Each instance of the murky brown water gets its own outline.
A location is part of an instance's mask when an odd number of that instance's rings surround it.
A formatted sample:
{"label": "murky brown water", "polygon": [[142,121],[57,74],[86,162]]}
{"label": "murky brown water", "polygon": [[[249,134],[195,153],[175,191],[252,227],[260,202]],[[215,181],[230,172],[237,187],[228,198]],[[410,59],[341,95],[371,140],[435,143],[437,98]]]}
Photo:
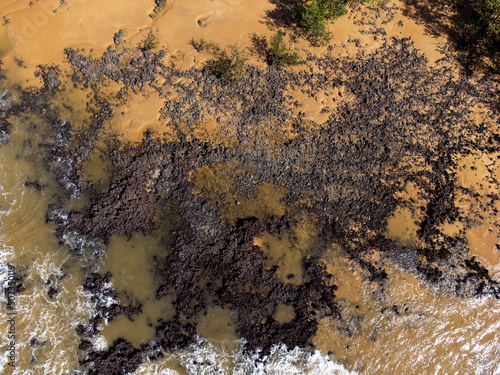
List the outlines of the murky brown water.
{"label": "murky brown water", "polygon": [[389,270],[390,285],[384,290],[380,290],[375,284],[371,286],[363,282],[360,276],[360,270],[346,259],[332,252],[330,259],[331,265],[340,285],[338,293],[346,301],[344,306],[354,317],[341,328],[337,322],[326,319],[322,322],[314,341],[318,348],[324,352],[330,350],[346,367],[367,373],[401,374],[444,373],[495,373],[498,367],[500,310],[500,304],[492,298],[476,299],[461,299],[442,294],[421,284],[417,278],[393,265]]}
{"label": "murky brown water", "polygon": [[[500,302],[489,297],[460,299],[425,286],[414,276],[383,260],[391,280],[384,289],[363,279],[359,268],[333,244],[323,259],[340,287],[336,294],[350,320],[341,323],[324,318],[313,341],[319,351],[312,355],[299,350],[274,349],[267,368],[260,368],[256,359],[243,354],[236,332],[236,317],[233,311],[213,305],[198,323],[198,335],[209,340],[205,344],[152,361],[146,360],[136,374],[209,374],[211,370],[200,365],[200,358],[217,363],[224,373],[320,374],[341,373],[336,361],[347,369],[369,374],[475,373],[491,374],[500,373]],[[105,348],[121,337],[135,345],[155,338],[154,323],[172,318],[175,312],[170,299],[156,300],[154,291],[158,285],[153,271],[153,257],[162,257],[155,236],[112,237],[102,258],[88,254],[74,258],[57,240],[45,217],[48,205],[60,199],[63,193],[42,166],[44,155],[36,145],[44,140],[41,132],[29,132],[32,122],[42,129],[46,126],[37,114],[29,113],[10,120],[12,127],[9,143],[0,146],[0,267],[12,262],[25,275],[25,290],[16,300],[16,370],[7,365],[7,309],[3,302],[0,326],[0,372],[21,374],[66,373],[79,368],[79,339],[74,328],[92,315],[93,305],[82,286],[85,275],[91,271],[111,271],[113,286],[124,301],[141,300],[144,313],[131,320],[122,315],[106,326],[93,342],[97,348]],[[150,18],[154,1],[134,0],[124,6],[122,1],[70,0],[61,5],[59,1],[35,1],[30,7],[25,1],[1,0],[0,11],[10,22],[0,27],[0,54],[8,80],[6,87],[15,94],[15,84],[40,86],[40,80],[33,75],[38,64],[64,64],[63,48],[70,47],[85,48],[97,56],[112,44],[114,33],[124,27],[127,46],[138,44],[149,28],[159,28],[161,42],[168,47],[168,57],[179,70],[198,66],[209,57],[200,56],[186,43],[192,38],[214,39],[222,45],[234,43],[249,46],[248,31],[266,35],[273,33],[259,20],[271,4],[263,0],[248,2],[230,0],[169,2],[168,9]],[[500,269],[498,244],[500,201],[480,214],[477,209],[487,195],[499,193],[500,170],[498,154],[462,156],[458,163],[457,208],[476,224],[467,228],[460,222],[444,224],[443,232],[451,233],[465,232],[470,251],[499,279]],[[263,182],[250,197],[233,193],[239,174],[253,172],[244,166],[228,163],[194,170],[190,178],[198,192],[218,206],[224,220],[230,225],[240,217],[280,216],[297,207],[285,205],[286,188]],[[266,267],[278,266],[278,275],[285,283],[302,284],[302,258],[314,252],[318,234],[314,221],[305,216],[299,224],[281,234],[267,234],[254,240],[264,251]],[[107,129],[121,133],[129,141],[138,141],[146,128],[168,131],[158,112],[164,101],[156,92],[146,92],[131,95],[126,104],[114,103],[115,115]],[[385,235],[406,246],[418,245],[417,233],[425,204],[413,183],[408,183],[400,194],[405,204],[397,208],[389,220]],[[440,57],[434,48],[445,41],[424,35],[424,27],[398,14],[386,31],[392,35],[412,35],[417,45],[434,62]],[[64,95],[53,99],[64,117],[77,126],[84,123],[89,114],[85,108],[86,94],[67,85]],[[351,18],[343,17],[333,28],[334,53],[351,54],[355,47],[341,48],[339,44],[354,36],[370,49],[379,46],[356,28]],[[85,165],[85,176],[104,192],[111,182],[111,165],[96,152]],[[235,138],[222,131],[214,120],[194,127],[195,137],[226,145],[234,144]],[[319,111],[330,102],[321,94],[315,100],[295,92],[293,96],[301,103],[309,119],[321,124],[327,118]],[[294,319],[293,307],[281,303],[275,314],[276,321],[284,323]],[[76,196],[68,199],[68,206],[85,206],[85,198]],[[37,181],[44,188],[40,191],[24,185],[26,181]],[[51,299],[47,294],[49,286],[56,286],[59,292]],[[263,64],[255,57],[250,57],[254,64]],[[201,28],[198,23],[201,18],[207,27]],[[307,45],[302,41],[296,45],[301,48]],[[395,26],[402,19],[404,26]]]}
{"label": "murky brown water", "polygon": [[[27,131],[30,122],[34,121],[43,127],[37,116],[21,117],[14,121],[9,143],[0,147],[0,167],[1,251],[2,268],[6,263],[15,264],[19,272],[26,274],[25,284],[26,290],[16,300],[16,317],[17,373],[61,373],[68,372],[78,366],[78,337],[75,330],[76,324],[85,321],[92,310],[92,305],[82,289],[83,275],[81,261],[72,258],[64,248],[59,248],[52,228],[45,224],[45,215],[48,204],[54,202],[57,189],[51,177],[44,170],[37,145],[42,139]],[[47,296],[48,280],[61,291],[53,300]],[[2,332],[7,332],[8,327],[6,306],[2,302],[2,320],[0,324]],[[37,180],[44,187],[42,192],[24,186],[25,182]],[[1,363],[4,373],[12,373],[11,368],[5,364],[6,358],[3,354]],[[2,353],[7,353],[6,335],[2,335],[1,347]],[[37,338],[40,344],[30,345],[31,338]]]}

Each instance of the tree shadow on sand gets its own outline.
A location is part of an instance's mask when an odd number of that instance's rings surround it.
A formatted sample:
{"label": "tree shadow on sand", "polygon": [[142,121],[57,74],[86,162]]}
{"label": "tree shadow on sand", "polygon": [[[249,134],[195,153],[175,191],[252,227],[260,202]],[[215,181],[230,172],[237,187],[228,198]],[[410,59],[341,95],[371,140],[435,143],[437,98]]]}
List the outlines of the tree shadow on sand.
{"label": "tree shadow on sand", "polygon": [[484,56],[494,61],[494,56],[498,53],[498,49],[488,50],[479,46],[470,36],[468,32],[469,26],[476,16],[474,9],[477,3],[466,0],[431,0],[427,1],[413,0],[403,0],[403,14],[421,24],[425,25],[426,32],[434,36],[446,37],[455,49],[457,59],[469,76],[476,71],[491,71],[492,69],[498,71],[498,63],[493,67],[485,61]]}
{"label": "tree shadow on sand", "polygon": [[270,0],[271,4],[275,5],[274,9],[266,11],[266,15],[263,22],[271,29],[275,29],[280,28],[285,29],[296,36],[300,35],[300,31],[297,22],[297,18],[295,12],[295,6],[298,2],[298,0]]}
{"label": "tree shadow on sand", "polygon": [[267,38],[264,36],[260,36],[255,33],[251,33],[250,38],[252,43],[251,52],[256,55],[260,58],[267,61],[268,51],[269,46],[268,43]]}

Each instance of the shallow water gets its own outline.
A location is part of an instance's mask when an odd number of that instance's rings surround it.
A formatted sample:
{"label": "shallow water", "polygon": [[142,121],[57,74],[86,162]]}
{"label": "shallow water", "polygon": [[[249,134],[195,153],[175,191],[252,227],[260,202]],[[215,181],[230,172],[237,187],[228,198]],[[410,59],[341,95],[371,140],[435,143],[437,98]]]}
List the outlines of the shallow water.
{"label": "shallow water", "polygon": [[382,292],[375,285],[371,287],[362,282],[359,271],[348,260],[332,255],[330,260],[340,284],[338,294],[345,299],[345,307],[354,317],[359,316],[346,324],[348,328],[338,329],[339,323],[327,319],[323,321],[314,340],[317,348],[324,352],[331,349],[347,368],[355,369],[363,373],[406,374],[439,373],[450,374],[460,369],[460,373],[481,374],[485,373],[494,374],[500,370],[500,363],[498,359],[500,348],[500,336],[498,328],[500,323],[500,303],[493,298],[457,298],[426,287],[415,277],[393,265],[389,270],[390,285]]}
{"label": "shallow water", "polygon": [[[68,372],[78,366],[78,339],[75,329],[77,324],[84,322],[92,312],[93,307],[88,295],[84,293],[82,286],[83,276],[81,261],[70,256],[64,246],[60,248],[52,228],[44,223],[47,205],[60,197],[52,177],[44,171],[40,153],[36,144],[41,141],[40,137],[27,131],[31,120],[36,121],[36,116],[25,118],[21,117],[14,122],[8,143],[0,147],[0,167],[1,247],[1,270],[5,270],[7,264],[15,264],[16,271],[25,275],[24,285],[26,290],[16,298],[15,308],[16,350],[16,368],[14,372],[7,362],[7,357],[3,354],[0,362],[3,373],[32,374],[55,372],[59,373]],[[33,188],[24,186],[26,181],[38,181],[43,187],[41,193]],[[60,292],[51,300],[47,294],[49,286],[55,286]],[[7,352],[6,335],[2,335],[2,354]],[[2,319],[0,326],[3,332],[7,332],[8,326],[6,319]],[[2,318],[7,316],[6,304],[2,303]],[[2,286],[5,282],[6,274],[2,272]],[[40,128],[44,126],[38,117]],[[4,294],[1,301],[5,302]],[[31,345],[33,338],[35,343]]]}
{"label": "shallow water", "polygon": [[[243,352],[243,343],[236,334],[235,311],[212,304],[198,322],[199,341],[188,349],[168,354],[155,361],[146,358],[135,374],[346,374],[348,370],[369,374],[388,374],[455,373],[500,374],[500,302],[490,297],[459,298],[425,285],[418,278],[386,260],[380,260],[388,270],[390,282],[383,287],[362,277],[362,270],[333,244],[322,258],[339,287],[336,293],[346,320],[322,319],[313,342],[316,350],[304,350],[275,346],[266,359]],[[76,327],[93,316],[95,305],[82,286],[87,273],[111,271],[111,282],[123,303],[141,301],[144,312],[131,320],[122,315],[105,325],[93,342],[95,347],[104,350],[119,338],[125,338],[135,347],[155,338],[154,325],[160,321],[172,319],[175,313],[171,296],[158,300],[154,294],[159,283],[155,277],[153,258],[165,256],[156,237],[135,234],[130,238],[113,235],[106,247],[101,243],[91,243],[80,257],[69,252],[71,237],[60,245],[52,227],[46,224],[47,206],[65,199],[68,207],[85,207],[85,197],[69,192],[56,184],[53,176],[42,166],[47,152],[37,146],[48,136],[54,136],[40,114],[29,112],[10,119],[12,130],[7,144],[0,144],[0,279],[3,286],[8,284],[8,263],[24,276],[25,291],[15,299],[16,369],[11,368],[7,355],[9,345],[5,334],[0,335],[0,372],[20,374],[67,373],[80,369],[81,352]],[[121,2],[77,1],[37,1],[31,7],[18,0],[4,0],[0,6],[10,23],[0,27],[0,54],[8,80],[5,86],[10,94],[16,95],[14,84],[41,86],[34,74],[37,64],[64,64],[63,48],[68,47],[88,48],[97,56],[113,43],[113,33],[126,27],[128,46],[138,43],[149,28],[159,27],[161,40],[169,49],[168,59],[181,70],[196,66],[209,57],[196,55],[187,43],[191,37],[215,39],[223,45],[236,42],[247,43],[248,30],[270,35],[270,31],[260,21],[265,9],[271,7],[267,1],[248,3],[237,1],[172,2],[171,7],[150,18],[154,2],[135,1],[124,7]],[[498,209],[478,215],[476,208],[490,195],[499,192],[498,154],[474,154],[462,157],[458,163],[457,204],[464,216],[477,220],[477,225],[464,229],[464,223],[446,223],[446,233],[465,232],[471,254],[476,255],[497,279],[500,272],[498,241]],[[242,166],[226,165],[200,167],[192,172],[190,180],[201,194],[219,207],[223,219],[231,226],[240,217],[281,216],[296,207],[285,204],[286,188],[270,183],[261,184],[251,196],[233,194],[238,174],[246,172]],[[263,249],[266,268],[277,267],[282,282],[298,285],[303,282],[302,258],[314,254],[318,235],[314,221],[305,216],[301,223],[280,234],[267,234],[254,240]],[[121,133],[130,141],[138,141],[147,127],[167,131],[157,114],[165,99],[152,92],[132,94],[127,103],[112,103],[116,115],[106,127]],[[425,202],[419,198],[417,188],[410,183],[401,192],[402,205],[395,210],[384,233],[404,246],[418,246],[417,233]],[[64,82],[67,91],[52,100],[63,117],[78,129],[90,115],[85,105],[89,91],[72,90],[70,83]],[[85,176],[104,192],[112,182],[114,172],[104,153],[94,153],[85,166]],[[387,32],[414,34],[417,47],[424,49],[431,61],[439,59],[434,47],[443,41],[423,35],[423,27],[399,14],[393,22],[404,19],[404,27],[389,26]],[[222,132],[214,120],[198,125],[193,132],[196,137],[219,144],[233,145],[234,138]],[[323,123],[327,115],[320,114],[322,95],[315,99],[292,93],[306,109],[308,119]],[[339,21],[332,43],[339,43],[350,37],[359,37],[367,44],[370,40],[357,31],[349,32],[353,20],[346,17]],[[293,319],[294,309],[283,303],[275,312],[275,320],[284,323]],[[2,294],[1,332],[8,332],[6,296]],[[351,53],[355,47],[335,48],[334,53]],[[41,191],[24,183],[36,181],[42,187]],[[51,286],[59,291],[51,299],[48,295]],[[197,22],[200,18],[208,26],[201,28]],[[38,131],[30,131],[30,124],[37,124]]]}

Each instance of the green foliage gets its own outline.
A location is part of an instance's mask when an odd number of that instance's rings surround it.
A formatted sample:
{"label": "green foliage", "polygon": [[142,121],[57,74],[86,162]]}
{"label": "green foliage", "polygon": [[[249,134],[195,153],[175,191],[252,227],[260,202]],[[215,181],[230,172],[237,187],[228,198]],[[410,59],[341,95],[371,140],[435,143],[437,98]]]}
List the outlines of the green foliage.
{"label": "green foliage", "polygon": [[229,54],[225,51],[219,54],[218,58],[215,62],[215,68],[217,76],[233,84],[239,83],[246,75],[247,67],[246,62],[248,59],[246,56],[246,49],[241,49],[235,45],[229,45]]}
{"label": "green foliage", "polygon": [[470,35],[474,43],[482,45],[488,48],[492,47],[492,46],[500,35],[500,0],[480,0],[480,2],[475,9],[476,13],[476,18],[472,23],[470,27]]}
{"label": "green foliage", "polygon": [[482,2],[479,8],[486,14],[491,17],[493,21],[497,21],[499,19],[500,13],[500,0],[482,0]]}
{"label": "green foliage", "polygon": [[154,33],[151,29],[143,40],[141,44],[142,46],[142,50],[145,51],[152,50],[158,47],[159,45],[159,33],[158,28]]}
{"label": "green foliage", "polygon": [[268,62],[270,65],[274,65],[280,69],[286,65],[297,65],[303,63],[299,55],[297,50],[292,51],[285,43],[283,37],[283,33],[280,29],[276,34],[272,36],[267,54]]}
{"label": "green foliage", "polygon": [[389,2],[391,0],[352,0],[350,1],[354,3],[367,4],[367,5],[368,8],[373,10],[374,9],[380,8],[386,6]]}
{"label": "green foliage", "polygon": [[386,6],[389,2],[389,0],[377,0],[377,5],[378,7],[382,7]]}
{"label": "green foliage", "polygon": [[207,41],[203,38],[202,38],[197,41],[193,39],[191,39],[190,43],[197,51],[198,52],[207,52],[213,54],[219,53],[220,51],[219,45],[212,41]]}
{"label": "green foliage", "polygon": [[347,13],[347,9],[345,7],[343,3],[338,0],[317,0],[320,7],[324,11],[326,20],[335,20]]}
{"label": "green foliage", "polygon": [[325,43],[329,38],[329,34],[326,29],[325,18],[324,13],[319,6],[317,1],[313,1],[311,4],[298,3],[296,7],[296,12],[298,16],[300,26],[304,35],[308,36],[315,43]]}
{"label": "green foliage", "polygon": [[330,38],[330,34],[327,30],[326,21],[330,20],[334,20],[347,13],[347,10],[344,5],[340,0],[315,0],[309,1],[303,0],[296,4],[295,11],[299,25],[306,36],[310,38],[313,43],[318,44],[325,44]]}

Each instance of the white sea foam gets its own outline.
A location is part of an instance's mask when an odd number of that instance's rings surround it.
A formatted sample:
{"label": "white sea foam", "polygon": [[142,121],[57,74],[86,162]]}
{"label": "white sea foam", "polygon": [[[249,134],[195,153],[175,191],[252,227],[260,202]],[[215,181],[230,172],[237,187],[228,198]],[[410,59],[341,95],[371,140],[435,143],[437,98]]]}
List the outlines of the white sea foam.
{"label": "white sea foam", "polygon": [[276,345],[271,348],[270,354],[261,358],[258,354],[246,354],[243,350],[244,341],[240,340],[229,345],[217,345],[206,340],[198,339],[197,343],[185,350],[169,354],[155,361],[146,360],[136,371],[136,375],[154,374],[165,375],[179,374],[171,368],[172,359],[177,360],[189,375],[210,375],[214,374],[229,375],[340,375],[356,374],[346,369],[318,351],[311,352],[298,348],[290,350],[284,345]]}
{"label": "white sea foam", "polygon": [[[104,257],[105,253],[105,245],[103,240],[97,239],[93,239],[87,236],[80,234],[76,232],[72,232],[63,235],[62,240],[65,245],[69,246],[69,248],[80,253],[82,261],[86,264],[95,267],[100,268],[101,264],[95,261]],[[67,215],[63,215],[65,216],[61,216],[63,220],[67,220]],[[98,268],[93,272],[97,272],[100,270]]]}
{"label": "white sea foam", "polygon": [[[33,210],[46,209],[46,203],[42,200],[33,207],[23,206],[25,191],[23,174],[10,175],[15,168],[4,168],[7,164],[5,153],[0,152],[0,181],[10,181],[0,186],[0,285],[3,287],[7,281],[7,264],[12,264],[25,275],[24,283],[26,290],[17,296],[15,302],[15,329],[16,368],[12,374],[62,374],[73,373],[73,369],[78,368],[79,338],[75,330],[77,325],[85,323],[93,313],[94,305],[89,294],[84,292],[79,278],[68,272],[68,265],[74,262],[64,248],[50,248],[52,240],[40,241],[20,237],[20,242],[10,237],[14,229],[19,232],[35,236],[39,233],[45,237],[46,229],[37,232],[37,228],[23,228],[23,226],[32,226],[34,221],[24,220]],[[5,372],[8,365],[4,350],[7,346],[7,335],[0,335],[0,345],[2,352],[0,359],[0,373]],[[47,280],[55,282],[59,292],[53,298],[49,298]],[[0,300],[4,311],[6,302],[4,293],[0,293]],[[7,328],[6,321],[0,321],[2,332]],[[9,228],[5,228],[8,217]],[[33,340],[34,345],[29,343]]]}
{"label": "white sea foam", "polygon": [[[51,300],[47,294],[47,287],[45,282],[51,275],[62,276],[61,266],[65,263],[65,259],[53,261],[50,253],[33,260],[26,277],[25,284],[30,285],[25,292],[18,296],[16,305],[18,316],[19,337],[17,351],[26,359],[26,353],[30,353],[30,357],[36,359],[28,364],[21,358],[16,374],[63,373],[70,371],[77,366],[78,350],[78,338],[75,331],[76,324],[84,323],[93,310],[94,303],[90,299],[83,291],[78,280],[74,280],[72,275],[68,275],[61,281],[59,293]],[[36,338],[42,345],[30,347],[29,343],[32,338]]]}
{"label": "white sea foam", "polygon": [[92,344],[95,350],[98,351],[103,351],[107,350],[109,346],[107,341],[105,337],[103,335],[99,334],[97,335],[95,335],[92,339]]}
{"label": "white sea foam", "polygon": [[70,176],[74,167],[74,160],[61,157],[55,157],[56,164],[65,165],[66,170],[63,175],[61,179],[66,190],[71,192],[72,197],[79,197],[80,192],[76,184],[71,180]]}
{"label": "white sea foam", "polygon": [[[4,186],[0,183],[0,194],[2,197],[2,205],[0,205],[0,303],[3,309],[7,302],[6,295],[2,292],[7,285],[8,281],[8,264],[11,263],[14,256],[14,250],[12,246],[7,246],[6,244],[5,237],[1,231],[3,227],[3,217],[11,212],[12,208],[15,204],[10,198],[12,194],[4,190]],[[3,373],[7,364],[7,357],[4,355],[0,355],[0,373]],[[4,104],[3,99],[6,93],[4,93],[0,99],[0,109]],[[2,334],[0,343],[4,345],[5,336],[6,335]],[[0,158],[0,170],[3,170],[3,160]],[[2,172],[2,177],[5,175]]]}
{"label": "white sea foam", "polygon": [[8,97],[8,90],[5,90],[0,96],[0,109],[1,109],[6,106],[14,100],[15,102],[15,97],[13,98],[12,99]]}

